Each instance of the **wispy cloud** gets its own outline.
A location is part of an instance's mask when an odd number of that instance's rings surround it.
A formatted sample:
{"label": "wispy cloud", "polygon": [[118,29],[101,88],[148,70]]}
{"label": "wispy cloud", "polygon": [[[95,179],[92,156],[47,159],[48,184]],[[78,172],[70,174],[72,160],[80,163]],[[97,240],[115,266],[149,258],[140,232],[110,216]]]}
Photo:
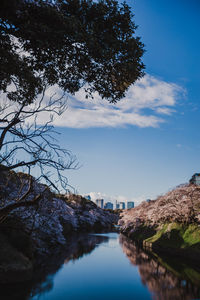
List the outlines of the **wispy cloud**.
{"label": "wispy cloud", "polygon": [[[53,123],[55,126],[75,128],[106,127],[124,127],[130,125],[132,125],[143,128],[148,127],[157,127],[162,123],[166,121],[166,117],[176,112],[175,108],[181,97],[184,98],[185,90],[181,87],[173,83],[169,83],[149,75],[146,75],[132,86],[129,89],[125,97],[116,104],[112,104],[105,100],[102,100],[98,93],[94,93],[94,99],[86,99],[84,89],[81,89],[75,96],[67,95],[67,110],[60,116],[55,116]],[[44,103],[53,95],[58,98],[62,95],[62,91],[57,87],[53,87],[46,91]],[[49,116],[46,112],[39,114],[37,121],[38,123],[43,124],[49,120]],[[3,101],[2,96],[0,101]]]}
{"label": "wispy cloud", "polygon": [[69,96],[68,101],[68,108],[64,114],[61,117],[55,118],[54,125],[58,126],[76,128],[103,127],[121,127],[129,125],[134,125],[140,127],[158,127],[161,123],[165,121],[164,115],[172,115],[175,111],[175,107],[180,97],[184,97],[184,89],[181,87],[173,83],[168,83],[147,74],[144,78],[136,82],[136,84],[130,87],[126,95],[126,97],[116,104],[109,104],[106,100],[102,100],[98,94],[94,94],[94,99],[89,100],[85,98],[85,94],[84,90],[79,91],[74,97]]}

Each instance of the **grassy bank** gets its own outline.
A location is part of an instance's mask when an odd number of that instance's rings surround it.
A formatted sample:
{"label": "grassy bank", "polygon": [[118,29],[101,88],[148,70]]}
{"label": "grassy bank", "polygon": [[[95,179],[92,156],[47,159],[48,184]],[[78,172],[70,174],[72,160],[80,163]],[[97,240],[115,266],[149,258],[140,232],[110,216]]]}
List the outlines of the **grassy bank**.
{"label": "grassy bank", "polygon": [[165,224],[160,228],[156,230],[156,233],[147,238],[144,238],[143,243],[144,244],[149,245],[154,245],[179,249],[185,249],[187,248],[196,249],[200,251],[200,228],[198,225],[192,224],[188,225],[176,223],[168,223],[170,224]]}
{"label": "grassy bank", "polygon": [[175,223],[166,223],[156,228],[152,228],[144,225],[139,227],[135,231],[130,233],[129,236],[131,239],[136,241],[143,245],[143,247],[156,252],[165,252],[171,255],[178,256],[180,255],[191,260],[200,260],[200,226],[196,224],[184,224],[173,222]]}

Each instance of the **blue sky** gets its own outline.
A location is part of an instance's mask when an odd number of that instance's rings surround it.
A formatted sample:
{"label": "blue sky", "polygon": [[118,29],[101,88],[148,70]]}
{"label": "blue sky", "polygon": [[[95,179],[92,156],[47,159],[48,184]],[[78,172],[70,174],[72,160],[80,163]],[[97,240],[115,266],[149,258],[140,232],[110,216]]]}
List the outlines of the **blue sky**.
{"label": "blue sky", "polygon": [[132,8],[135,15],[135,21],[139,26],[137,33],[145,44],[146,52],[143,59],[146,66],[147,76],[139,83],[132,87],[126,97],[116,108],[95,96],[94,103],[84,101],[82,91],[73,98],[69,98],[69,108],[61,120],[56,123],[58,131],[62,133],[60,137],[60,143],[77,155],[81,168],[75,171],[68,171],[69,182],[77,189],[80,194],[90,194],[94,197],[102,196],[108,199],[121,199],[134,200],[138,203],[144,198],[154,198],[158,195],[166,192],[177,185],[188,181],[194,172],[200,172],[199,159],[200,155],[199,100],[200,79],[199,75],[200,65],[200,37],[199,33],[200,23],[200,2],[196,0],[170,0],[166,1],[154,0],[136,0],[127,2]]}

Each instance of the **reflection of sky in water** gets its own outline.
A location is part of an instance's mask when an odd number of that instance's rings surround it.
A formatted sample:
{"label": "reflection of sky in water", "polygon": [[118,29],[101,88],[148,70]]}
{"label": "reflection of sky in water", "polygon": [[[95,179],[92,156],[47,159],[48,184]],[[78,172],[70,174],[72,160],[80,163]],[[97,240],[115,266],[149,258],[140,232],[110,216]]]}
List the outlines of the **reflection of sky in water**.
{"label": "reflection of sky in water", "polygon": [[32,299],[48,300],[85,299],[90,300],[99,299],[132,299],[151,299],[150,294],[147,289],[141,282],[137,267],[131,266],[129,260],[123,253],[118,240],[118,233],[110,233],[108,234],[101,234],[101,236],[109,237],[109,240],[102,243],[92,252],[88,255],[84,256],[80,259],[74,261],[70,261],[59,270],[55,276],[52,290],[40,296],[36,296]]}
{"label": "reflection of sky in water", "polygon": [[105,300],[119,300],[123,299],[128,300],[146,300],[150,299],[163,300],[188,300],[200,298],[200,289],[183,278],[178,277],[173,273],[165,268],[156,258],[150,256],[131,242],[125,236],[120,236],[116,233],[105,233],[103,234],[91,234],[79,240],[75,240],[75,246],[72,254],[66,258],[67,262],[52,276],[47,276],[41,293],[29,299],[36,300]]}

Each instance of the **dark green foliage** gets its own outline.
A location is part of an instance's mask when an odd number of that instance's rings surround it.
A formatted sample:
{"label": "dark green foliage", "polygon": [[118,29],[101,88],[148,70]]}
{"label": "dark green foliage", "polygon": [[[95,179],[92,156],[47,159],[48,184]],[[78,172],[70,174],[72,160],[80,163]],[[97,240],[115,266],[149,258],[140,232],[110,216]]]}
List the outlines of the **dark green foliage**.
{"label": "dark green foliage", "polygon": [[139,242],[143,242],[143,240],[147,239],[153,236],[156,232],[157,231],[153,228],[146,226],[141,226],[139,227],[135,230],[136,231],[130,233],[129,237],[134,240]]}
{"label": "dark green foliage", "polygon": [[[46,86],[57,84],[66,92],[74,93],[87,84],[87,95],[91,95],[96,90],[102,97],[114,102],[122,98],[128,87],[143,75],[144,64],[140,61],[144,51],[143,46],[139,38],[134,36],[136,27],[132,20],[133,16],[129,8],[125,3],[119,6],[118,1],[112,0],[101,0],[97,2],[90,0],[32,0],[1,0],[0,9],[0,63],[1,67],[0,78],[0,90],[8,94],[9,99],[19,102],[26,101],[30,104]],[[13,83],[13,89],[7,89]]]}
{"label": "dark green foliage", "polygon": [[157,245],[162,245],[166,247],[181,248],[181,247],[184,243],[184,241],[180,234],[179,230],[175,229],[173,229],[169,232],[166,232],[161,235],[153,244],[156,246]]}

